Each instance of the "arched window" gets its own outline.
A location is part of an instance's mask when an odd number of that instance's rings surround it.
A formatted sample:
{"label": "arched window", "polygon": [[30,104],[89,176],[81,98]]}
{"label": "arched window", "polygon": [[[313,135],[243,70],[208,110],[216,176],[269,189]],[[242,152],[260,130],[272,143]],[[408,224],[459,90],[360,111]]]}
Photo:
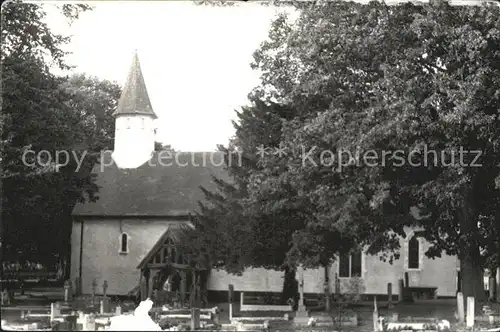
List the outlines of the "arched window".
{"label": "arched window", "polygon": [[411,269],[419,269],[419,263],[420,251],[418,238],[414,235],[410,240],[408,244],[408,268]]}
{"label": "arched window", "polygon": [[120,236],[120,248],[119,252],[122,253],[128,253],[129,251],[129,237],[127,233],[122,233]]}
{"label": "arched window", "polygon": [[145,127],[145,121],[144,117],[141,117],[141,127],[142,125],[141,129],[144,129]]}
{"label": "arched window", "polygon": [[131,127],[131,121],[130,117],[128,117],[126,118],[127,122],[127,129],[130,129]]}

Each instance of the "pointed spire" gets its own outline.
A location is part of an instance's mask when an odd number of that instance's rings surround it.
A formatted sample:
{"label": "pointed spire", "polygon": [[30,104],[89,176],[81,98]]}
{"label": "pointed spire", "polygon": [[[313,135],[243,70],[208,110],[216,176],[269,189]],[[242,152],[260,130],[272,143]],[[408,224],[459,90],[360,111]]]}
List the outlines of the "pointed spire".
{"label": "pointed spire", "polygon": [[137,50],[135,50],[131,67],[116,110],[113,114],[115,116],[125,114],[141,114],[153,116],[156,120],[157,116],[153,110],[148,94],[140,66]]}

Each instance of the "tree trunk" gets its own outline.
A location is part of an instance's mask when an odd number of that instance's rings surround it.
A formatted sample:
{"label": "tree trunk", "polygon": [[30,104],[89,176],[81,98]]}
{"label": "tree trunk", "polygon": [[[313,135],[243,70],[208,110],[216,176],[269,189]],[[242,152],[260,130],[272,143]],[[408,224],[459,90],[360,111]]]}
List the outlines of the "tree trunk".
{"label": "tree trunk", "polygon": [[466,303],[467,297],[472,296],[474,297],[476,302],[486,300],[486,296],[484,288],[483,271],[482,267],[477,265],[474,259],[469,258],[465,258],[461,260],[460,265],[462,281],[461,289]]}
{"label": "tree trunk", "polygon": [[[479,244],[477,241],[478,232],[477,217],[474,208],[474,201],[473,190],[469,189],[464,189],[462,205],[458,215],[459,218],[461,239],[460,248],[461,252],[459,254],[462,283],[461,288],[466,305],[468,296],[473,296],[476,302],[485,301],[486,297],[483,278],[484,274],[484,270],[481,264],[481,258]],[[476,308],[480,307],[478,304]]]}
{"label": "tree trunk", "polygon": [[286,265],[284,273],[284,280],[282,293],[281,298],[283,303],[286,303],[291,297],[294,301],[294,309],[295,311],[298,301],[299,297],[298,290],[298,285],[295,276],[295,270],[287,266]]}

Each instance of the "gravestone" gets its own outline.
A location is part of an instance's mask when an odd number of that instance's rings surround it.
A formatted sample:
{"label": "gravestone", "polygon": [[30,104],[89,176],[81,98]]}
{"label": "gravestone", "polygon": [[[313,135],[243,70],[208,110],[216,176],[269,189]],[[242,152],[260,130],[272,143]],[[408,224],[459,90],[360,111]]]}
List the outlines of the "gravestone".
{"label": "gravestone", "polygon": [[103,297],[103,298],[100,302],[100,313],[103,314],[110,312],[110,307],[109,298],[105,297]]}
{"label": "gravestone", "polygon": [[330,310],[330,295],[329,284],[328,279],[326,279],[324,285],[325,304],[325,309],[328,313]]}
{"label": "gravestone", "polygon": [[303,271],[302,267],[299,267],[297,273],[299,280],[298,284],[299,288],[299,297],[300,295],[298,306],[294,320],[294,324],[299,325],[307,325],[307,324],[309,320],[309,316],[305,306],[304,295],[304,280]]}
{"label": "gravestone", "polygon": [[388,283],[387,287],[388,299],[388,308],[391,309],[393,308],[392,297],[392,283]]}
{"label": "gravestone", "polygon": [[496,282],[495,278],[491,277],[489,279],[489,301],[491,302],[495,301],[496,294]]}
{"label": "gravestone", "polygon": [[71,292],[71,285],[70,280],[66,280],[64,283],[64,302],[68,302],[71,301],[72,297]]}
{"label": "gravestone", "polygon": [[403,279],[399,279],[399,287],[398,302],[403,302],[404,300],[404,281]]}
{"label": "gravestone", "polygon": [[11,301],[11,299],[10,294],[8,290],[4,288],[1,292],[1,306],[10,305]]}
{"label": "gravestone", "polygon": [[78,277],[76,277],[74,281],[74,292],[75,296],[77,296],[81,294],[80,278]]}
{"label": "gravestone", "polygon": [[198,308],[191,308],[191,331],[195,330],[200,328],[200,309]]}
{"label": "gravestone", "polygon": [[376,296],[374,298],[374,303],[373,320],[373,327],[375,332],[378,332],[379,330],[379,320],[378,309],[377,305]]}
{"label": "gravestone", "polygon": [[496,271],[496,300],[499,304],[500,302],[500,266]]}
{"label": "gravestone", "polygon": [[230,322],[233,316],[233,308],[234,290],[234,286],[231,284],[229,284],[228,289],[228,294],[229,312],[229,316]]}
{"label": "gravestone", "polygon": [[84,312],[80,311],[78,311],[78,317],[76,323],[76,330],[79,331],[83,330],[83,328],[85,325],[86,318]]}
{"label": "gravestone", "polygon": [[51,322],[55,320],[55,318],[60,316],[61,315],[61,311],[59,303],[55,302],[54,301],[51,305],[50,320]]}
{"label": "gravestone", "polygon": [[460,291],[458,294],[457,292],[457,313],[460,324],[465,322],[465,318],[464,301],[463,295]]}
{"label": "gravestone", "polygon": [[471,328],[474,327],[475,315],[475,304],[474,297],[467,297],[467,319],[466,321],[467,327]]}
{"label": "gravestone", "polygon": [[122,309],[120,305],[117,305],[116,309],[115,307],[115,314],[116,316],[120,316],[122,313]]}
{"label": "gravestone", "polygon": [[105,298],[107,295],[108,284],[107,280],[104,280],[103,284],[102,288],[103,286],[103,297]]}
{"label": "gravestone", "polygon": [[92,282],[92,304],[94,307],[95,303],[95,299],[97,287],[97,282],[95,278]]}
{"label": "gravestone", "polygon": [[213,315],[213,324],[217,326],[220,325],[220,312],[217,307],[214,312]]}
{"label": "gravestone", "polygon": [[92,314],[85,315],[85,316],[83,328],[84,331],[94,331],[96,330],[95,315],[93,314]]}

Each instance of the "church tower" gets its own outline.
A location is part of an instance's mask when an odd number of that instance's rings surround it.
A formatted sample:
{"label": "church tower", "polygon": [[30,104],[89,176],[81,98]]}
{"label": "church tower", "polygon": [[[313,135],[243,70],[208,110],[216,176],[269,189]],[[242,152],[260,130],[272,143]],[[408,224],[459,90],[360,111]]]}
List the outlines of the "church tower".
{"label": "church tower", "polygon": [[130,70],[125,84],[116,110],[113,114],[115,117],[115,132],[114,151],[112,155],[114,161],[119,168],[136,168],[142,165],[150,159],[154,151],[155,143],[155,121],[158,117],[153,110],[147,91],[141,69],[137,52],[135,52]]}

